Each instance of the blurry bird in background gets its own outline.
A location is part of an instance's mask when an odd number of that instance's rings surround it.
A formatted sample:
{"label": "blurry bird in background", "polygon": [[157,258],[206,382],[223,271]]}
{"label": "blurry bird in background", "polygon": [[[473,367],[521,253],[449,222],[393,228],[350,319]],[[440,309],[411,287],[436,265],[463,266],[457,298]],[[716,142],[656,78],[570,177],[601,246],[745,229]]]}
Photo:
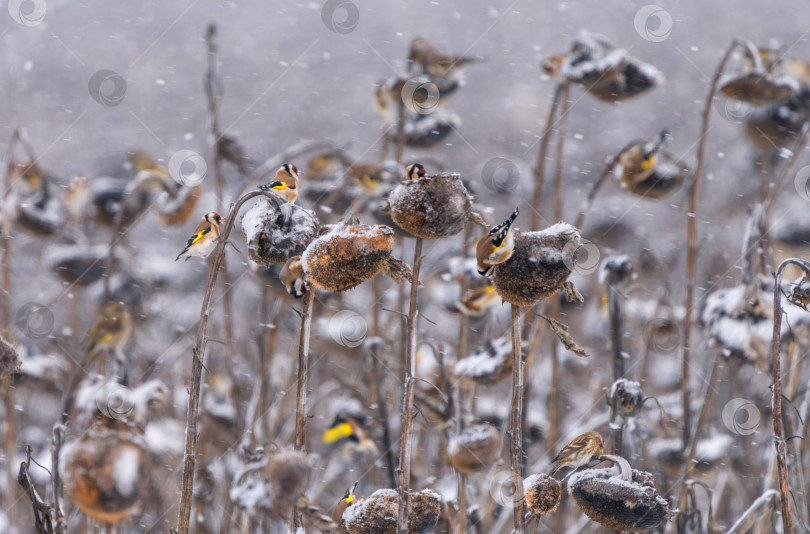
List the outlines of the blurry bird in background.
{"label": "blurry bird in background", "polygon": [[417,37],[412,40],[408,56],[408,70],[410,75],[426,75],[436,85],[443,97],[448,95],[463,85],[463,70],[470,64],[481,61],[481,58],[441,53],[438,49],[422,37]]}
{"label": "blurry bird in background", "polygon": [[278,194],[291,203],[294,203],[298,195],[298,177],[302,174],[295,165],[285,163],[277,171],[273,180],[266,184],[259,186],[260,191],[272,191]]}
{"label": "blurry bird in background", "polygon": [[382,164],[374,162],[358,162],[349,167],[348,174],[354,184],[358,186],[363,192],[369,195],[377,195],[381,193],[386,185],[390,185],[391,174]]}
{"label": "blurry bird in background", "polygon": [[456,304],[455,309],[458,312],[471,317],[479,317],[485,315],[489,308],[501,302],[501,299],[491,282],[484,286],[469,290],[462,296]]}
{"label": "blurry bird in background", "polygon": [[626,189],[635,194],[651,198],[662,198],[673,192],[681,186],[689,171],[687,167],[673,156],[661,148],[669,136],[668,131],[664,130],[651,140],[634,141],[625,147],[615,159],[616,163],[614,171],[619,178],[622,188]]}
{"label": "blurry bird in background", "polygon": [[[757,47],[758,58],[762,68],[767,72],[779,76],[787,76],[795,80],[805,87],[810,83],[810,63],[802,59],[784,55],[788,52],[788,49],[777,47]],[[748,69],[754,69],[757,65],[757,60],[746,53],[745,60]]]}
{"label": "blurry bird in background", "polygon": [[207,258],[213,251],[216,246],[219,235],[219,230],[222,219],[218,213],[214,212],[209,212],[203,216],[200,222],[187,242],[186,246],[177,256],[176,261],[183,257],[187,260],[194,256],[203,258]]}
{"label": "blurry bird in background", "polygon": [[289,259],[284,265],[279,275],[279,278],[289,294],[296,298],[302,298],[310,289],[309,283],[305,279],[303,269],[303,265],[301,261],[301,256],[296,256]]}
{"label": "blurry bird in background", "polygon": [[485,276],[489,276],[492,272],[495,266],[508,260],[511,256],[514,250],[514,237],[511,230],[514,222],[519,213],[517,206],[510,218],[498,225],[493,227],[488,233],[480,237],[476,246],[477,267],[480,275]]}
{"label": "blurry bird in background", "polygon": [[90,180],[84,175],[79,174],[72,176],[69,181],[64,196],[64,201],[68,214],[70,223],[74,225],[78,225],[85,221],[88,209],[90,205],[91,201]]}
{"label": "blurry bird in background", "polygon": [[33,234],[43,236],[55,234],[64,228],[67,216],[55,182],[56,178],[43,170],[34,162],[26,163],[12,163],[10,177],[11,194],[9,200],[9,204],[12,208],[16,222],[20,227]]}
{"label": "blurry bird in background", "polygon": [[331,425],[323,432],[321,440],[323,444],[329,446],[330,450],[327,454],[330,459],[327,469],[323,474],[324,490],[336,487],[346,487],[361,478],[372,487],[380,483],[384,467],[379,450],[373,439],[369,436],[366,421],[371,419],[364,414],[342,411],[337,413]]}
{"label": "blurry bird in background", "polygon": [[126,371],[127,363],[122,350],[130,338],[133,330],[131,315],[122,302],[110,302],[103,309],[100,317],[88,334],[84,361],[85,365],[92,364],[101,353],[111,353],[116,367],[112,373],[121,379],[121,383],[126,384]]}
{"label": "blurry bird in background", "polygon": [[598,433],[594,431],[589,431],[576,437],[563,448],[552,461],[552,465],[549,475],[553,476],[562,468],[571,468],[575,470],[590,463],[595,457],[602,454],[604,446],[604,438]]}
{"label": "blurry bird in background", "polygon": [[338,525],[338,532],[345,534],[348,532],[342,519],[342,515],[347,508],[354,504],[355,499],[354,492],[359,482],[355,482],[353,486],[347,489],[343,496],[337,504],[332,514],[332,519],[335,524]]}

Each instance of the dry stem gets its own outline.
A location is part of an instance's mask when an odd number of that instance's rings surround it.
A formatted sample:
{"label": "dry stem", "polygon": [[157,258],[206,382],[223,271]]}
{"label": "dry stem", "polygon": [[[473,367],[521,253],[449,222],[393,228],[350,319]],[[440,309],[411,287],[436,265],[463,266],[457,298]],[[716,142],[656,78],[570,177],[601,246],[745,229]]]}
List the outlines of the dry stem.
{"label": "dry stem", "polygon": [[512,482],[514,491],[513,500],[513,513],[514,527],[513,534],[524,534],[523,493],[522,485],[523,475],[522,425],[523,377],[524,366],[521,353],[520,312],[520,307],[513,304],[511,308],[512,338],[513,361],[511,413],[509,434],[510,448],[510,459],[512,475]]}
{"label": "dry stem", "polygon": [[411,447],[413,432],[413,404],[415,381],[415,358],[417,338],[418,315],[417,302],[419,279],[419,274],[422,258],[422,250],[423,238],[416,237],[412,270],[413,274],[411,285],[409,310],[407,326],[407,339],[405,355],[405,383],[402,413],[401,441],[398,472],[399,476],[398,486],[399,498],[399,504],[397,520],[397,533],[402,534],[407,534],[408,503],[410,483]]}

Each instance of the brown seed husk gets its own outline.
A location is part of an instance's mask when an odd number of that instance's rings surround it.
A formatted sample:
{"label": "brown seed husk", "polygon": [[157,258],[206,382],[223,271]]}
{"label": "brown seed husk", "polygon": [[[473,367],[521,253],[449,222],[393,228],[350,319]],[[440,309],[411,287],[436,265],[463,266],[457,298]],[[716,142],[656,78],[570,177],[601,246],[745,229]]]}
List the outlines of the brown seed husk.
{"label": "brown seed husk", "polygon": [[[370,496],[360,499],[344,511],[343,517],[347,531],[351,534],[397,534],[396,521],[398,509],[398,494],[396,490],[390,489],[382,489],[375,492]],[[437,493],[428,489],[417,492],[410,492],[408,503],[408,534],[431,534],[434,530],[441,511],[441,499]]]}
{"label": "brown seed husk", "polygon": [[[81,511],[97,521],[104,523],[114,524],[136,513],[139,509],[147,475],[145,461],[147,454],[141,441],[132,433],[119,428],[106,428],[95,424],[89,431],[78,438],[68,442],[63,449],[61,466],[65,491]],[[136,462],[134,480],[121,478],[120,470],[123,465],[129,466],[132,462]]]}
{"label": "brown seed husk", "polygon": [[437,239],[454,235],[463,230],[468,221],[479,222],[480,216],[473,215],[470,195],[458,174],[441,173],[437,175],[426,177],[416,180],[406,180],[391,191],[388,197],[391,217],[398,226],[412,235],[426,239]]}
{"label": "brown seed husk", "polygon": [[565,223],[559,223],[543,231],[522,233],[514,229],[515,246],[513,254],[507,261],[496,266],[493,272],[492,281],[495,289],[504,301],[520,306],[530,306],[554,292],[562,289],[575,264],[576,253],[581,244],[579,232],[572,226]]}
{"label": "brown seed husk", "polygon": [[261,198],[243,215],[242,228],[247,244],[249,259],[261,265],[267,267],[273,264],[284,264],[290,258],[302,254],[308,245],[317,237],[320,226],[315,213],[292,203],[282,202],[276,199]]}
{"label": "brown seed husk", "polygon": [[346,291],[377,275],[383,270],[389,268],[393,246],[393,229],[379,225],[369,226],[350,221],[336,226],[327,234],[315,240],[307,247],[302,256],[302,261],[307,281],[319,288],[331,291]]}
{"label": "brown seed husk", "polygon": [[523,480],[524,496],[526,507],[531,513],[538,517],[541,517],[556,510],[561,500],[562,488],[561,484],[555,479],[546,474],[541,473],[532,475]]}
{"label": "brown seed husk", "polygon": [[10,343],[0,336],[0,379],[2,379],[12,375],[18,370],[21,363],[16,350]]}
{"label": "brown seed husk", "polygon": [[651,473],[632,470],[632,483],[625,481],[614,475],[612,469],[590,469],[573,475],[568,484],[568,491],[582,511],[591,519],[613,529],[632,532],[644,532],[656,528],[669,517],[668,502],[657,494]]}
{"label": "brown seed husk", "polygon": [[457,472],[465,474],[472,474],[486,469],[495,463],[498,459],[500,451],[500,434],[494,426],[489,424],[481,424],[466,428],[458,435],[451,437],[448,442],[447,451],[449,463]]}

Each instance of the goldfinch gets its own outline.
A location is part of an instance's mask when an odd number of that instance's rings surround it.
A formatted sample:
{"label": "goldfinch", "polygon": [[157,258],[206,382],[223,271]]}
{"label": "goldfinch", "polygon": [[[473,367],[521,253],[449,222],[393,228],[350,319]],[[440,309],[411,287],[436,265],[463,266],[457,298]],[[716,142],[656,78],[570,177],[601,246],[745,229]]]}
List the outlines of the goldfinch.
{"label": "goldfinch", "polygon": [[408,166],[406,170],[406,175],[402,182],[409,180],[417,180],[426,176],[426,171],[423,165],[415,163]]}
{"label": "goldfinch", "polygon": [[580,435],[567,444],[557,455],[552,461],[552,466],[549,475],[554,476],[556,472],[565,467],[575,469],[589,464],[595,456],[602,454],[604,446],[604,438],[598,433],[594,431],[589,431]]}
{"label": "goldfinch", "polygon": [[266,184],[259,186],[259,189],[263,191],[272,191],[278,194],[284,198],[290,203],[294,203],[298,195],[298,177],[302,174],[295,165],[286,163],[277,170],[274,180]]}
{"label": "goldfinch", "polygon": [[381,164],[374,162],[361,162],[351,165],[347,171],[348,175],[356,185],[357,185],[366,193],[370,195],[377,195],[380,191],[383,184],[387,182],[390,174]]}
{"label": "goldfinch", "polygon": [[87,339],[87,349],[85,355],[85,364],[91,364],[100,353],[107,351],[114,352],[116,360],[120,360],[120,353],[132,334],[132,317],[122,302],[111,302],[104,307],[101,317],[89,332]]}
{"label": "goldfinch", "polygon": [[358,480],[352,487],[347,489],[341,500],[337,504],[332,514],[332,519],[335,524],[338,525],[338,531],[345,534],[347,531],[343,522],[342,515],[347,508],[353,505],[355,500],[354,493],[359,482]]}
{"label": "goldfinch", "polygon": [[517,206],[509,219],[491,229],[488,233],[479,238],[476,247],[477,267],[478,273],[484,276],[490,276],[495,266],[508,260],[512,255],[514,248],[514,237],[511,231],[512,225],[519,213]]}
{"label": "goldfinch", "polygon": [[176,261],[183,257],[187,260],[193,256],[204,258],[208,257],[214,249],[219,236],[219,230],[222,219],[218,213],[211,212],[204,215],[194,231],[193,235],[189,238],[185,247],[177,256]]}
{"label": "goldfinch", "polygon": [[464,315],[475,317],[479,317],[485,314],[488,308],[501,300],[491,283],[486,286],[467,291],[460,299],[455,307],[456,311]]}
{"label": "goldfinch", "polygon": [[658,160],[657,156],[662,146],[668,137],[668,132],[664,130],[652,140],[635,142],[622,150],[617,159],[617,172],[624,187],[628,187],[634,184],[644,181],[655,171]]}
{"label": "goldfinch", "polygon": [[344,442],[351,445],[352,449],[356,449],[363,452],[378,454],[379,452],[373,440],[369,438],[365,430],[354,417],[344,413],[339,413],[335,418],[331,426],[325,430],[322,436],[322,443],[329,445]]}
{"label": "goldfinch", "polygon": [[301,256],[296,256],[289,259],[285,264],[279,274],[279,278],[286,288],[289,294],[296,298],[302,298],[310,289],[309,283],[305,279],[303,269],[303,265],[301,261]]}
{"label": "goldfinch", "polygon": [[430,43],[421,37],[417,37],[412,40],[408,58],[409,72],[416,75],[425,74],[435,83],[443,95],[449,94],[458,88],[462,82],[462,71],[466,66],[480,60],[477,58],[441,53]]}

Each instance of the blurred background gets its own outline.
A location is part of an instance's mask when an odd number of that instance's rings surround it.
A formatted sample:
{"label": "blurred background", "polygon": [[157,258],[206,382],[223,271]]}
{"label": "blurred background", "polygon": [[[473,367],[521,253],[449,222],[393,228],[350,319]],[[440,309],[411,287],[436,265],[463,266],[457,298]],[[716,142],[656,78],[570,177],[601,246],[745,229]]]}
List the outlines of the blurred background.
{"label": "blurred background", "polygon": [[[200,199],[183,223],[166,225],[149,212],[131,223],[119,246],[112,291],[130,306],[135,328],[128,347],[130,389],[159,408],[143,411],[150,470],[157,472],[136,516],[123,520],[119,532],[165,531],[176,524],[189,370],[208,268],[206,261],[174,262],[203,213],[226,209],[249,182],[234,164],[223,164],[224,194],[218,199],[214,178],[204,77],[207,67],[205,28],[215,22],[220,88],[219,129],[242,146],[252,169],[301,141],[327,141],[358,161],[382,161],[384,123],[374,107],[374,86],[407,72],[410,42],[421,35],[441,51],[475,58],[448,106],[460,119],[449,134],[429,148],[405,147],[402,163],[423,162],[429,171],[458,171],[488,223],[499,223],[518,205],[517,227],[527,229],[534,210],[545,227],[554,224],[551,142],[542,205],[531,205],[539,143],[557,82],[540,68],[547,56],[567,53],[582,29],[594,32],[661,72],[665,83],[632,99],[604,103],[575,83],[571,88],[562,163],[561,219],[573,224],[583,200],[610,158],[634,140],[647,140],[668,129],[667,151],[694,170],[701,112],[716,65],[732,39],[738,36],[791,57],[810,59],[810,3],[670,1],[656,10],[643,2],[420,1],[402,2],[206,2],[14,0],[0,9],[0,95],[0,141],[6,149],[16,127],[25,127],[41,175],[47,173],[60,196],[69,191],[70,177],[131,179],[140,169],[132,154],[147,153],[155,166],[171,168],[171,158],[184,150],[205,159]],[[597,428],[608,434],[606,392],[612,382],[605,285],[598,266],[611,255],[628,254],[636,275],[621,291],[629,375],[665,406],[661,413],[651,400],[627,428],[632,466],[653,472],[659,492],[677,507],[684,456],[662,461],[675,446],[655,439],[678,441],[683,307],[688,196],[686,186],[659,200],[631,195],[610,175],[580,231],[591,247],[571,278],[586,299],[584,305],[563,305],[559,317],[592,358],[583,360],[544,337],[527,372],[525,443],[527,474],[544,469],[563,444],[582,431]],[[693,343],[693,410],[697,410],[717,352],[724,352],[704,430],[704,478],[715,491],[716,522],[728,528],[772,480],[769,371],[754,340],[737,352],[717,340],[727,332],[703,315],[708,294],[741,285],[747,222],[759,195],[763,160],[745,127],[755,109],[717,96],[712,105],[698,209],[699,251]],[[252,461],[244,449],[288,447],[292,444],[300,302],[288,297],[276,276],[248,265],[239,216],[227,250],[232,338],[226,340],[224,303],[215,297],[204,390],[201,488],[195,488],[196,531],[286,531],[284,522],[265,510],[269,501],[249,501],[234,474]],[[305,493],[327,516],[348,486],[359,479],[358,496],[391,485],[389,455],[398,456],[403,321],[395,314],[369,310],[378,299],[383,309],[405,310],[402,290],[385,278],[344,294],[319,294],[314,329],[308,414],[310,451],[318,455]],[[9,324],[4,325],[24,364],[12,382],[15,432],[4,448],[3,465],[15,474],[30,443],[39,462],[50,467],[51,426],[59,419],[67,382],[74,377],[104,296],[103,281],[78,286],[57,274],[65,245],[107,246],[115,231],[88,210],[74,230],[42,236],[11,225]],[[459,237],[425,243],[421,305],[419,376],[438,383],[438,367],[458,360],[508,334],[509,306],[497,306],[467,323],[454,308],[466,286],[458,267],[470,253]],[[776,199],[766,231],[774,259],[807,253],[810,237],[809,156],[800,154]],[[437,488],[445,503],[457,500],[457,480],[445,457],[447,421],[428,411],[438,398],[427,385],[421,392],[413,486]],[[470,476],[471,532],[509,532],[505,504],[489,489],[493,473],[508,468],[508,454],[495,468]],[[491,422],[502,432],[508,416],[508,380],[477,386],[475,380],[460,389],[470,422]],[[0,531],[34,532],[30,503],[13,478],[4,477]],[[322,181],[324,195],[304,198],[314,151],[291,161],[302,170],[300,205],[316,211],[323,222],[336,222],[342,210],[320,210],[317,201],[341,186]],[[357,436],[332,443],[322,433],[348,412],[375,445],[357,452]],[[543,532],[594,531],[570,502],[540,526]],[[797,406],[806,394],[806,348],[798,338],[787,371]],[[691,503],[693,531],[676,521],[669,528],[701,533],[709,528],[709,499]],[[67,498],[65,504],[71,531],[98,531]],[[776,181],[790,152],[775,146],[765,157]],[[754,406],[759,424],[742,428],[733,419],[739,406]],[[713,300],[732,319],[759,321],[767,312],[744,312]],[[394,255],[411,264],[414,240],[399,234]],[[48,473],[31,465],[41,495],[50,495]],[[802,485],[795,489],[799,518],[807,520],[807,496]],[[458,354],[459,325],[470,330],[468,351]],[[805,473],[799,444],[791,452],[796,475]],[[68,426],[67,440],[83,437],[80,419]],[[438,532],[454,531],[453,514],[444,513]],[[733,55],[726,72],[745,69],[742,54]],[[742,325],[746,342],[766,323]],[[379,405],[386,406],[390,429],[381,430]],[[359,215],[363,223],[385,222],[369,210]],[[527,343],[532,342],[537,319],[528,319]],[[757,528],[768,533],[775,523],[766,517]],[[21,147],[5,160],[25,162]],[[159,379],[160,388],[136,389]],[[557,422],[548,418],[553,401]]]}

